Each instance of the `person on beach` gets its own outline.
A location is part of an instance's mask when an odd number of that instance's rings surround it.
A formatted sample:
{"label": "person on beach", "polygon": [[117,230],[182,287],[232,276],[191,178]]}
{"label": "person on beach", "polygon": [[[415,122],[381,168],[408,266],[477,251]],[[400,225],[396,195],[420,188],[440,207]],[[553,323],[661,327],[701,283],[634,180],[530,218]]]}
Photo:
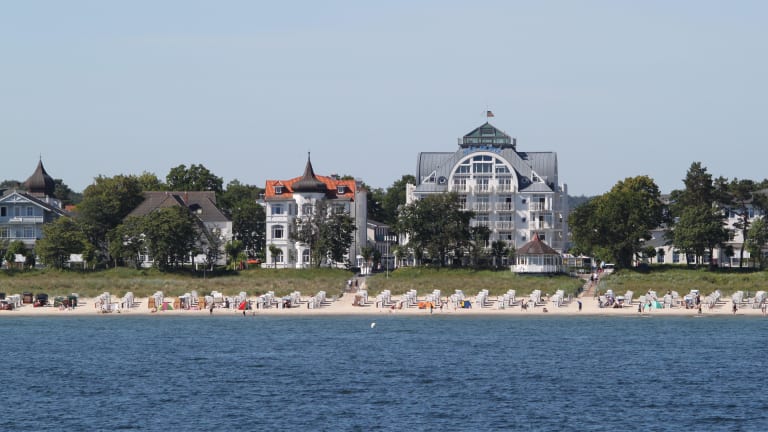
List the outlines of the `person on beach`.
{"label": "person on beach", "polygon": [[582,309],[582,302],[577,300],[578,306],[579,313]]}
{"label": "person on beach", "polygon": [[212,303],[209,310],[209,314],[212,315],[213,313],[214,307]]}
{"label": "person on beach", "polygon": [[734,315],[736,314],[737,310],[737,305],[734,301],[732,309]]}

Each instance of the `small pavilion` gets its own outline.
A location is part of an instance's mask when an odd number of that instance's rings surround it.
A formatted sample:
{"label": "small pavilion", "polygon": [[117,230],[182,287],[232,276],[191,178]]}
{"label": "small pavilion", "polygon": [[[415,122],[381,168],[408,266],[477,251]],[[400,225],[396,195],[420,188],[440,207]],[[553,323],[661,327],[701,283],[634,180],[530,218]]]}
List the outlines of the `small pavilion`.
{"label": "small pavilion", "polygon": [[520,248],[516,254],[516,265],[512,267],[512,271],[516,273],[545,274],[562,273],[564,269],[562,256],[555,250],[540,239],[536,232],[531,240]]}

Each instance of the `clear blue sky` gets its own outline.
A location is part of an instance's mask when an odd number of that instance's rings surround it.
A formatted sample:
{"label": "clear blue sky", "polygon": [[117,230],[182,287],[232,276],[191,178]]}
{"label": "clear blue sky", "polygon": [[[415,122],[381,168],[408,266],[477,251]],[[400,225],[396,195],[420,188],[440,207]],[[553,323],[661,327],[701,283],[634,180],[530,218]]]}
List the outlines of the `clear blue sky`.
{"label": "clear blue sky", "polygon": [[484,122],[486,108],[496,113],[491,123],[518,139],[518,150],[558,152],[561,182],[568,183],[571,195],[601,195],[626,176],[650,175],[664,192],[680,188],[689,164],[698,160],[715,176],[766,179],[768,86],[768,1],[400,1],[46,1],[4,1],[0,6],[0,179],[27,179],[41,154],[49,173],[80,192],[98,175],[156,173],[162,180],[172,166],[202,164],[228,182],[233,179],[263,187],[266,179],[286,179],[302,174],[308,150],[317,173],[354,175],[374,187],[388,187],[403,174],[413,174],[419,151],[455,151],[458,138]]}

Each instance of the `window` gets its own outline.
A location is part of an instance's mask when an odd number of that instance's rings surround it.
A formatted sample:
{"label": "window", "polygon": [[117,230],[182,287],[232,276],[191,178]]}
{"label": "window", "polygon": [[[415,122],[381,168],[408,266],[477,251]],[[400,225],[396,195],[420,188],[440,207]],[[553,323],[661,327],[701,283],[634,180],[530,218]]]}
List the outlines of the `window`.
{"label": "window", "polygon": [[0,207],[0,217],[6,217],[7,215],[7,207]]}
{"label": "window", "polygon": [[337,188],[337,194],[341,195],[346,193],[346,186],[344,185],[338,185]]}
{"label": "window", "polygon": [[302,263],[309,264],[310,262],[310,250],[308,249],[304,249],[302,253]]}
{"label": "window", "polygon": [[34,228],[30,226],[26,226],[25,228],[24,226],[24,238],[33,238],[35,237],[34,232]]}
{"label": "window", "polygon": [[674,263],[679,263],[680,261],[680,255],[679,251],[675,250],[674,252],[673,250],[672,261]]}
{"label": "window", "polygon": [[283,251],[281,250],[275,254],[273,258],[274,260],[274,262],[281,263],[283,262]]}
{"label": "window", "polygon": [[278,185],[274,186],[274,193],[277,195],[281,195],[283,192],[283,186],[281,185]]}
{"label": "window", "polygon": [[0,238],[9,238],[10,234],[10,232],[9,228],[5,227],[0,227]]}
{"label": "window", "polygon": [[314,213],[313,210],[313,205],[311,204],[303,204],[302,207],[302,214],[305,215],[310,215]]}
{"label": "window", "polygon": [[275,239],[282,239],[284,236],[284,227],[281,225],[275,225],[272,229],[272,237]]}
{"label": "window", "polygon": [[27,206],[26,209],[26,216],[34,216],[34,207],[30,206]]}
{"label": "window", "polygon": [[281,205],[272,205],[271,207],[271,211],[273,215],[282,215],[283,213],[283,206]]}

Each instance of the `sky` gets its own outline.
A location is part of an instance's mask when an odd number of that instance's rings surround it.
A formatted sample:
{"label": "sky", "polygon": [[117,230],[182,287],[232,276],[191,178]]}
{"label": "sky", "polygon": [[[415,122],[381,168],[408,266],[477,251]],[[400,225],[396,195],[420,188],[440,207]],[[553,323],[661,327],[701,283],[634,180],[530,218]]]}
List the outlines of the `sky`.
{"label": "sky", "polygon": [[228,183],[234,180],[263,187],[267,179],[288,179],[302,175],[309,151],[316,174],[352,175],[374,188],[387,188],[404,174],[415,174],[418,152],[451,152],[457,150],[457,139],[485,122],[487,109],[495,114],[490,123],[516,138],[519,151],[555,151],[558,158],[560,182],[567,184],[570,195],[600,195],[626,177],[649,175],[664,193],[683,188],[682,180],[692,162],[701,162],[711,175],[760,181],[767,177],[768,55],[768,1],[651,0],[559,1],[470,0],[304,1],[85,0],[54,1],[33,0],[0,2],[0,179],[26,180],[41,156],[48,173],[80,192],[99,175],[154,173],[163,180],[173,166],[201,164]]}

